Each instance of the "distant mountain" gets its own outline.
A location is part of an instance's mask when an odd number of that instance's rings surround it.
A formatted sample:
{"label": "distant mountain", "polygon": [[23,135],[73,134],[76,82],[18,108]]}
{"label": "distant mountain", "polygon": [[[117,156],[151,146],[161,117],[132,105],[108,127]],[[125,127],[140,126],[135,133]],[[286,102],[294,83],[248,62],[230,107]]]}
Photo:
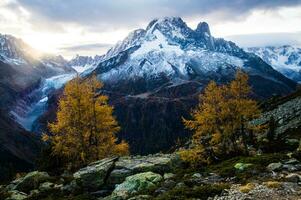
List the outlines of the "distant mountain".
{"label": "distant mountain", "polygon": [[77,72],[81,73],[84,71],[88,70],[92,70],[103,60],[103,56],[99,56],[97,55],[93,57],[91,56],[83,56],[77,55],[69,61],[67,62],[67,66],[71,67],[77,71]]}
{"label": "distant mountain", "polygon": [[[97,65],[84,72],[82,76],[89,76],[95,73],[104,84],[103,93],[109,95],[110,102],[114,107],[118,122],[122,128],[118,136],[128,141],[130,145],[132,154],[145,154],[168,150],[176,143],[181,141],[190,134],[183,126],[182,117],[189,118],[191,109],[198,104],[198,96],[210,80],[214,80],[221,84],[232,80],[237,69],[241,69],[249,74],[251,84],[256,98],[267,98],[275,94],[282,95],[292,92],[296,88],[296,83],[275,70],[258,56],[247,52],[240,48],[232,42],[219,38],[215,38],[211,35],[209,25],[205,22],[201,22],[195,30],[189,28],[181,18],[175,17],[160,18],[150,22],[146,29],[139,29],[132,32],[123,40],[119,42],[103,55]],[[49,109],[37,122],[34,126],[44,131],[48,120],[54,120],[55,108],[49,104]],[[55,105],[56,96],[51,98],[51,104]]]}
{"label": "distant mountain", "polygon": [[257,47],[247,48],[246,50],[255,54],[261,58],[275,69],[294,81],[301,82],[301,48],[288,45],[283,45],[285,46],[273,47],[275,46],[261,47]]}
{"label": "distant mountain", "polygon": [[65,73],[74,72],[73,68],[66,67],[64,59],[60,56],[43,55],[39,53],[21,40],[10,35],[4,35],[0,34],[0,67],[1,65],[0,86],[5,84],[8,88],[2,88],[5,90],[10,89],[16,92],[21,92],[29,88],[38,83],[41,79]]}

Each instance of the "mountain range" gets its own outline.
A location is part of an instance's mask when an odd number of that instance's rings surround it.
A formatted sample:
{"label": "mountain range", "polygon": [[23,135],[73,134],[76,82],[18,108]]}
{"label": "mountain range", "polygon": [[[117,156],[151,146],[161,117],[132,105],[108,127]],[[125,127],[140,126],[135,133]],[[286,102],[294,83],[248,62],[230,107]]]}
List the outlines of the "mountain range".
{"label": "mountain range", "polygon": [[[125,139],[130,144],[132,154],[146,154],[170,150],[175,144],[183,142],[191,134],[183,128],[182,117],[189,118],[191,109],[197,105],[199,95],[209,81],[213,80],[220,84],[231,81],[239,68],[248,73],[253,91],[253,97],[261,100],[276,95],[286,95],[295,90],[297,85],[300,62],[300,49],[286,46],[279,48],[274,47],[241,49],[235,43],[211,36],[209,25],[205,22],[200,22],[196,29],[192,29],[179,17],[166,17],[151,21],[145,29],[139,29],[132,32],[123,40],[119,42],[104,55],[92,57],[86,56],[77,56],[69,62],[60,56],[46,55],[41,55],[19,39],[8,35],[0,35],[0,103],[2,112],[0,112],[0,132],[1,148],[0,155],[11,155],[7,160],[18,159],[32,164],[32,157],[37,154],[39,143],[37,137],[29,132],[39,133],[47,132],[47,123],[54,120],[57,102],[61,94],[63,85],[74,77],[77,71],[83,77],[88,77],[94,74],[105,84],[100,92],[109,96],[110,103],[115,109],[114,113],[122,129],[118,135],[120,139]],[[17,143],[21,137],[23,146]],[[11,130],[7,127],[19,127]],[[281,61],[281,66],[276,66]],[[26,157],[22,154],[31,155]],[[285,56],[288,60],[284,61]]]}
{"label": "mountain range", "polygon": [[[285,95],[295,90],[296,83],[275,70],[259,57],[242,49],[232,42],[211,36],[208,23],[200,22],[195,30],[189,28],[181,18],[175,17],[160,18],[150,22],[146,29],[139,29],[132,32],[123,40],[108,50],[106,54],[102,56],[82,73],[81,76],[88,77],[94,74],[105,84],[101,92],[109,96],[110,102],[114,106],[117,119],[122,128],[118,136],[129,142],[133,154],[144,154],[169,150],[176,143],[183,140],[190,133],[182,126],[182,117],[188,118],[190,110],[198,103],[198,96],[209,81],[214,80],[219,83],[225,83],[232,80],[237,69],[241,69],[248,73],[254,93],[254,98],[263,99],[276,95]],[[54,115],[53,101],[50,106],[53,111],[42,115],[33,126],[39,132],[47,128],[43,125],[49,120],[54,120]],[[54,102],[59,97],[51,97]]]}
{"label": "mountain range", "polygon": [[287,77],[297,82],[301,82],[301,48],[288,45],[283,45],[285,46],[272,47],[274,46],[263,47],[259,47],[247,48],[246,50],[255,54],[261,58],[275,69],[283,74]]}

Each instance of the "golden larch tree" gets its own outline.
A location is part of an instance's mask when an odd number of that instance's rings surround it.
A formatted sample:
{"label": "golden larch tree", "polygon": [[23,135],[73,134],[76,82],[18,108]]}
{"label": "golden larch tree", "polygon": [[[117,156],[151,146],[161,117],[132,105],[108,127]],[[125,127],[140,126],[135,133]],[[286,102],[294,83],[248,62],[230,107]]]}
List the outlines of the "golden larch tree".
{"label": "golden larch tree", "polygon": [[181,152],[183,158],[191,162],[210,162],[213,160],[217,159],[218,155],[224,155],[234,153],[238,153],[241,149],[243,147],[244,152],[247,153],[247,145],[248,133],[261,129],[249,123],[251,120],[256,118],[261,114],[256,102],[250,98],[251,88],[248,84],[248,75],[240,71],[238,71],[234,80],[227,85],[218,86],[215,82],[211,81],[205,89],[204,93],[200,95],[199,105],[197,107],[192,113],[192,120],[183,119],[185,127],[193,131],[194,133],[192,139],[192,148]]}
{"label": "golden larch tree", "polygon": [[128,154],[128,144],[123,141],[117,145],[117,139],[115,135],[120,129],[116,120],[113,116],[113,107],[108,104],[108,97],[97,93],[101,89],[102,83],[97,80],[96,76],[85,80],[84,80],[78,76],[65,85],[63,96],[59,101],[59,103],[56,122],[48,124],[51,134],[43,137],[45,140],[49,140],[52,144],[53,154],[63,156],[72,162],[71,166],[80,166],[99,159],[114,155],[124,155]]}

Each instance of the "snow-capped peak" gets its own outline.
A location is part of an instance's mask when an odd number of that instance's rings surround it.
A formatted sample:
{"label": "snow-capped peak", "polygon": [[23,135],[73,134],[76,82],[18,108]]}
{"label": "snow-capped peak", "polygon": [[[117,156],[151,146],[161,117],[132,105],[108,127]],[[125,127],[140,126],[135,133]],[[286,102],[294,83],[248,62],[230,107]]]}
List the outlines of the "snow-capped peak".
{"label": "snow-capped peak", "polygon": [[154,31],[158,30],[159,31],[169,39],[172,40],[184,40],[191,36],[193,32],[181,18],[177,17],[165,17],[160,19],[156,19],[150,22],[146,29],[146,34],[148,37],[154,33]]}
{"label": "snow-capped peak", "polygon": [[[104,56],[105,58],[96,69],[97,73],[101,73],[103,80],[111,80],[124,79],[132,77],[158,77],[163,73],[170,77],[175,77],[179,76],[188,78],[189,74],[194,73],[206,73],[210,71],[215,71],[226,66],[241,67],[244,65],[244,61],[238,57],[230,54],[240,52],[240,48],[233,44],[223,40],[217,39],[218,51],[214,51],[215,46],[213,37],[211,37],[209,27],[207,23],[202,23],[196,31],[190,29],[180,17],[166,17],[161,19],[156,19],[150,22],[145,30],[139,29],[131,33],[123,41],[118,43]],[[197,69],[190,69],[191,66],[198,65]],[[204,34],[200,34],[201,30]]]}
{"label": "snow-capped peak", "polygon": [[104,56],[101,56],[97,55],[93,57],[91,56],[84,56],[76,55],[76,56],[69,61],[68,60],[67,66],[71,67],[79,73],[81,73],[87,70],[89,71],[89,70],[93,69],[103,60]]}
{"label": "snow-capped peak", "polygon": [[0,59],[5,62],[12,63],[18,65],[26,63],[28,60],[33,59],[31,55],[36,54],[38,53],[20,39],[13,37],[15,36],[8,35],[4,35],[0,34]]}
{"label": "snow-capped peak", "polygon": [[107,59],[118,54],[119,53],[133,46],[140,45],[141,40],[144,38],[146,31],[143,29],[138,29],[133,31],[122,41],[120,41],[107,52],[104,58],[105,59]]}
{"label": "snow-capped peak", "polygon": [[289,78],[290,78],[298,82],[301,82],[301,48],[299,47],[292,46],[288,45],[284,45],[282,46],[277,46],[257,47],[247,48],[246,50],[253,53],[262,58],[265,62],[269,64],[275,69],[279,71]]}
{"label": "snow-capped peak", "polygon": [[274,85],[283,84],[283,91],[295,87],[295,83],[274,70],[257,56],[246,52],[233,42],[211,36],[209,25],[205,22],[201,22],[195,30],[191,29],[180,17],[164,17],[166,18],[156,19],[150,22],[146,29],[139,29],[129,34],[123,41],[119,42],[104,55],[104,58],[93,71],[107,86],[112,87],[119,92],[129,92],[133,93],[146,92],[162,86],[162,84],[175,84],[184,81],[196,80],[204,83],[209,80],[224,81],[231,79],[238,68],[242,68],[251,75],[259,76]]}

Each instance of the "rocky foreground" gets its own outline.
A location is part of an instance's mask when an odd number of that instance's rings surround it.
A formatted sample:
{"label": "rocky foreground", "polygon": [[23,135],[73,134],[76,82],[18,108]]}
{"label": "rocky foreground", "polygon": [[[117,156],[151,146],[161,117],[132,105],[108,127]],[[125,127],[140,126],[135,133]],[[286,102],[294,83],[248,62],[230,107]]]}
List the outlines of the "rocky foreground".
{"label": "rocky foreground", "polygon": [[[203,169],[194,170],[190,169],[185,169],[185,165],[181,160],[179,156],[175,154],[155,154],[157,155],[131,157],[109,158],[92,163],[88,166],[72,174],[65,173],[58,177],[52,176],[45,172],[41,172],[35,171],[13,181],[7,185],[0,186],[0,199],[7,200],[31,200],[72,199],[76,200],[85,199],[107,200],[114,199],[118,200],[129,199],[133,200],[152,199],[212,199],[216,200],[233,199],[298,199],[301,194],[301,163],[296,159],[281,155],[258,156],[246,158],[241,163],[236,159]],[[267,164],[269,159],[276,162]]]}

